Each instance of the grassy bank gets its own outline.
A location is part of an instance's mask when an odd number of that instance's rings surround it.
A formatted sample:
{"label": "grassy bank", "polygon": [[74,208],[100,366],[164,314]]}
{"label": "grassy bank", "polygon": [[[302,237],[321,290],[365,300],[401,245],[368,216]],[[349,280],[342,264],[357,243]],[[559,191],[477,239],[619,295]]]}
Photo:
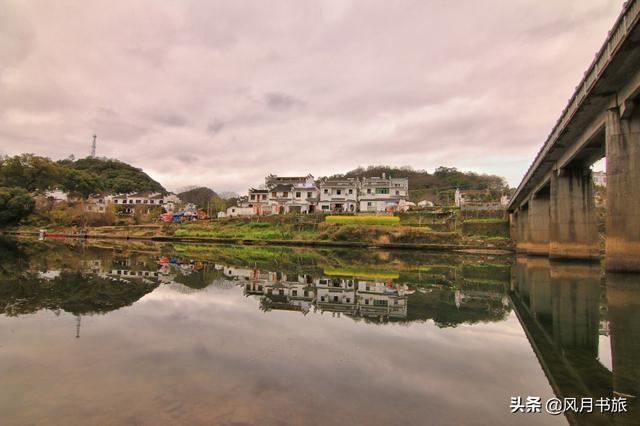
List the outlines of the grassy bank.
{"label": "grassy bank", "polygon": [[[375,245],[449,245],[495,248],[510,248],[510,242],[507,237],[508,227],[505,221],[489,220],[468,220],[457,224],[431,218],[422,218],[415,215],[393,216],[360,216],[338,215],[331,216],[311,215],[285,215],[254,218],[230,218],[213,221],[201,221],[177,224],[154,224],[92,227],[87,229],[87,233],[93,236],[164,237],[258,241],[270,241],[311,242],[361,243]],[[47,231],[74,234],[79,230],[67,227],[50,227]]]}

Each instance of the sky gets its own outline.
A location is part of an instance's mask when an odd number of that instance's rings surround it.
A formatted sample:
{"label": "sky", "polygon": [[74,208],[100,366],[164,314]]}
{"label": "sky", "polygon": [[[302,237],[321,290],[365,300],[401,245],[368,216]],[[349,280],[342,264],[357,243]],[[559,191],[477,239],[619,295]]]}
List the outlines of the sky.
{"label": "sky", "polygon": [[513,187],[517,185],[551,130],[621,10],[622,0],[457,0],[408,1],[368,0],[283,1],[139,0],[116,2],[110,0],[0,0],[0,156],[29,152],[56,159],[88,156],[93,135],[97,134],[97,156],[115,158],[142,168],[171,191],[193,185],[240,193],[263,182],[265,174],[325,176],[369,165],[407,166],[433,171],[438,165],[504,176]]}

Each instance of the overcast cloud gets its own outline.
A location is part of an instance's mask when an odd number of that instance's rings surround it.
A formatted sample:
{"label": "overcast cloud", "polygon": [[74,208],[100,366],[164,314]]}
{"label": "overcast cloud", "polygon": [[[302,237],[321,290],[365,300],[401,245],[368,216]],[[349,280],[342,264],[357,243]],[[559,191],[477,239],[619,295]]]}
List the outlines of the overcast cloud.
{"label": "overcast cloud", "polygon": [[31,152],[55,158],[88,156],[93,133],[98,135],[98,155],[119,159],[142,168],[171,190],[192,184],[239,192],[262,182],[266,173],[328,175],[371,164],[406,165],[431,170],[440,165],[503,175],[515,186],[539,149],[620,12],[622,0],[422,1],[196,1],[64,1],[0,0],[0,154]]}

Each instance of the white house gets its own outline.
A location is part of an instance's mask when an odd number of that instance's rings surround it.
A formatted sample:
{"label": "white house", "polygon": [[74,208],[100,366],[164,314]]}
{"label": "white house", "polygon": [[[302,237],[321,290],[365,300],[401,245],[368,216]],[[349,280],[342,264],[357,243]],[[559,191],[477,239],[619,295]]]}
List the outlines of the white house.
{"label": "white house", "polygon": [[592,177],[593,181],[596,186],[601,186],[606,187],[607,180],[606,177],[606,172],[600,171],[595,171],[597,172],[592,172]]}
{"label": "white house", "polygon": [[375,212],[394,211],[408,200],[409,193],[408,186],[408,178],[391,178],[383,174],[382,177],[366,177],[362,179],[359,196],[359,210],[362,212]]}
{"label": "white house", "polygon": [[318,206],[322,212],[356,212],[358,205],[358,192],[361,184],[357,178],[335,178],[333,179],[325,179],[320,182],[319,187],[319,199]]}
{"label": "white house", "polygon": [[226,216],[227,217],[249,216],[251,216],[255,215],[254,211],[252,207],[243,207],[233,206],[228,208],[227,207]]}

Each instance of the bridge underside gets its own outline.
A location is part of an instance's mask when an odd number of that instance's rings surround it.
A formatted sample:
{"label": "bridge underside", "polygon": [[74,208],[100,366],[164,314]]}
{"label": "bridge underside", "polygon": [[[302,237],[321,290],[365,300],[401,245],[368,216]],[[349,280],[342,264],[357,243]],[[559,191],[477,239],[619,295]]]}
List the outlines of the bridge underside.
{"label": "bridge underside", "polygon": [[549,139],[542,149],[520,185],[509,206],[512,221],[511,232],[518,252],[560,259],[599,259],[600,247],[590,165],[606,156],[606,206],[607,210],[605,264],[609,271],[640,271],[640,107],[636,107],[640,99],[640,30],[638,23],[640,12],[640,0],[632,1],[614,29],[613,33],[582,82]]}

